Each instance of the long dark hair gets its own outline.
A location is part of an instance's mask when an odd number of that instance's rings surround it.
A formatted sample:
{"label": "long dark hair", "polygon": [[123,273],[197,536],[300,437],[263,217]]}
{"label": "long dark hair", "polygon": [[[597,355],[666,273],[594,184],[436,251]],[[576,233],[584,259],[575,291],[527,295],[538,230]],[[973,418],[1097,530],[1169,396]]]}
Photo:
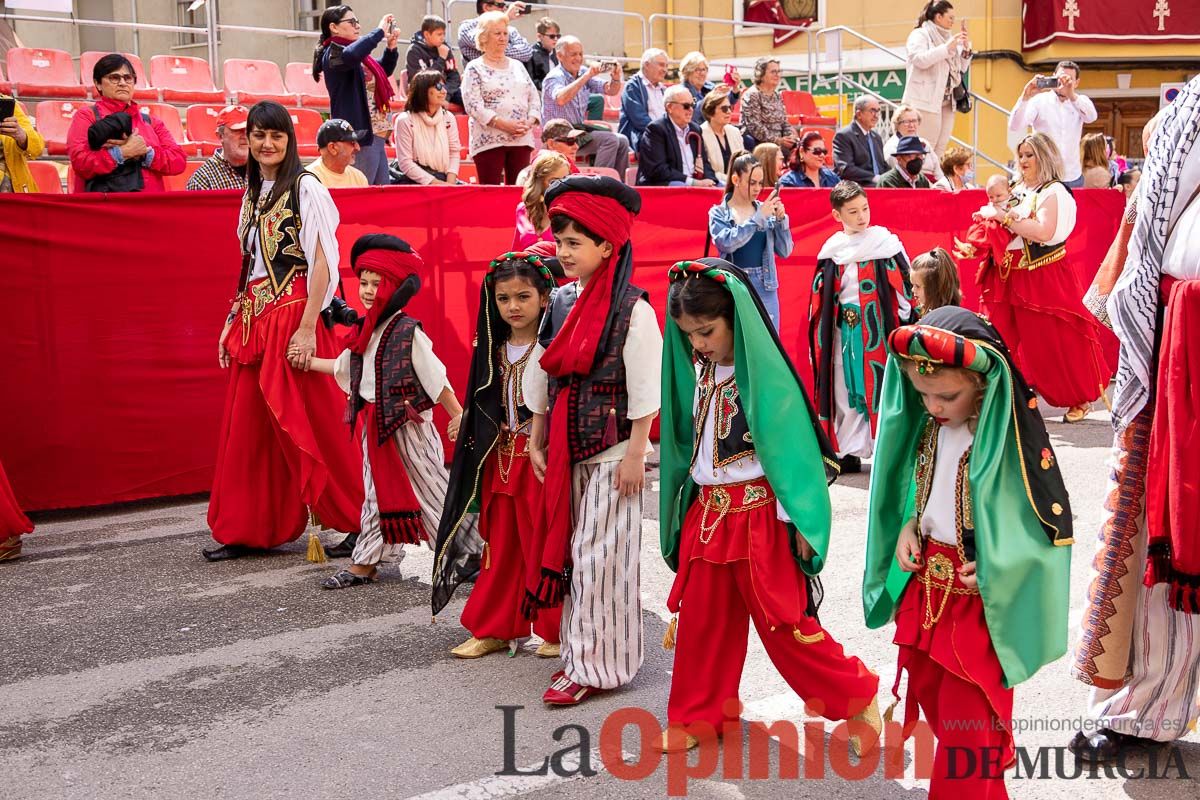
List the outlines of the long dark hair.
{"label": "long dark hair", "polygon": [[927,2],[923,10],[917,20],[915,26],[919,28],[925,21],[933,21],[935,17],[953,9],[952,3],[947,0],[932,0]]}
{"label": "long dark hair", "polygon": [[699,319],[708,320],[719,318],[723,319],[732,327],[734,320],[735,308],[733,295],[717,282],[697,275],[675,281],[670,285],[668,293],[667,310],[670,316],[678,321],[683,314]]}
{"label": "long dark hair", "polygon": [[[280,166],[267,204],[272,204],[293,187],[303,170],[299,156],[296,135],[290,114],[286,108],[277,102],[264,100],[251,107],[248,113],[246,130],[249,137],[256,128],[269,131],[280,131],[288,135],[288,139],[284,159]],[[252,153],[247,162],[246,176],[248,192],[252,207],[256,206],[259,199],[263,180],[260,166]]]}
{"label": "long dark hair", "polygon": [[330,35],[329,26],[333,24],[337,24],[346,13],[353,10],[349,5],[336,5],[327,8],[323,13],[320,19],[320,36],[314,51],[312,76],[315,81],[319,80],[322,69],[322,62],[324,53],[329,44]]}
{"label": "long dark hair", "polygon": [[758,159],[753,154],[743,152],[734,159],[728,168],[727,181],[725,188],[724,201],[728,202],[735,188],[732,177],[736,174],[748,180],[749,176],[752,172],[754,168],[760,166]]}

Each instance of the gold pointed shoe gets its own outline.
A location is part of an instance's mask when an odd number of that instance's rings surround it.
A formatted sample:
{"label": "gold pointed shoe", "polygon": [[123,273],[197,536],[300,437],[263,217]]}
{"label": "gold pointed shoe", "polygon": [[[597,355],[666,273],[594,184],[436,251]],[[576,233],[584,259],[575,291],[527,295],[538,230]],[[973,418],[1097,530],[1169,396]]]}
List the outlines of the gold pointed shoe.
{"label": "gold pointed shoe", "polygon": [[560,658],[561,654],[561,648],[560,643],[552,643],[543,641],[543,643],[536,649],[535,654],[537,657],[550,659],[551,658]]}
{"label": "gold pointed shoe", "polygon": [[472,637],[465,642],[450,651],[454,656],[464,659],[476,659],[508,648],[508,643],[503,640],[492,638],[479,639]]}
{"label": "gold pointed shoe", "polygon": [[849,742],[856,756],[861,759],[865,753],[870,753],[878,746],[880,734],[883,728],[883,724],[878,705],[877,699],[873,698],[868,706],[858,714],[851,718],[852,721],[863,722],[874,732],[873,736],[868,737],[866,742],[858,735],[849,735]]}
{"label": "gold pointed shoe", "polygon": [[1063,420],[1066,423],[1077,423],[1085,419],[1090,411],[1090,404],[1083,404],[1071,407],[1065,414]]}
{"label": "gold pointed shoe", "polygon": [[678,727],[669,727],[662,733],[661,750],[664,754],[689,751],[698,745],[698,739]]}

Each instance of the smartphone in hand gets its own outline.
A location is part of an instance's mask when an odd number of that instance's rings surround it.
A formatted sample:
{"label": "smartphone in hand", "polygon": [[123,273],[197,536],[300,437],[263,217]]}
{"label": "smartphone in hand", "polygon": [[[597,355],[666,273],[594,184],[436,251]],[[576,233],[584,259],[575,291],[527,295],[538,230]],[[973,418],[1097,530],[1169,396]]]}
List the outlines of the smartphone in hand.
{"label": "smartphone in hand", "polygon": [[1059,77],[1051,75],[1053,76],[1040,76],[1036,77],[1035,82],[1036,87],[1040,89],[1051,89],[1056,88],[1059,84]]}
{"label": "smartphone in hand", "polygon": [[0,121],[10,118],[15,116],[15,98],[11,97],[0,97]]}

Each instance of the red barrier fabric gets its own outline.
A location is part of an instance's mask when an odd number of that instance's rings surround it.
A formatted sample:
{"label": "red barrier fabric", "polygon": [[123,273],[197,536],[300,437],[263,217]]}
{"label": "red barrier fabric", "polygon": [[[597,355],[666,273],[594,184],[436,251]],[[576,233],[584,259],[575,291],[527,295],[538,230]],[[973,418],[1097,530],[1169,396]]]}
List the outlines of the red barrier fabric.
{"label": "red barrier fabric", "polygon": [[[157,195],[78,196],[0,195],[0,290],[7,303],[0,320],[0,352],[7,357],[5,389],[0,396],[0,454],[19,502],[27,510],[79,507],[209,490],[227,374],[217,366],[217,339],[234,293],[239,264],[236,235],[239,195],[230,191]],[[346,292],[351,304],[361,307],[348,262],[351,243],[363,233],[384,231],[405,238],[419,250],[435,275],[408,308],[423,324],[460,395],[464,389],[481,277],[489,260],[510,246],[519,191],[513,187],[388,187],[336,191]],[[661,323],[668,265],[702,255],[708,208],[721,198],[716,190],[643,189],[644,207],[634,227],[635,283],[649,291]],[[780,264],[783,340],[807,381],[807,303],[818,248],[836,229],[825,190],[788,189],[783,192],[796,244],[793,255]],[[947,246],[970,225],[970,214],[987,200],[981,190],[954,195],[928,190],[871,190],[872,219],[899,234],[911,256],[937,245]],[[1110,190],[1076,191],[1080,219],[1068,247],[1087,284],[1112,240],[1124,204],[1120,193]],[[966,305],[977,308],[978,294],[971,275],[963,275]]]}

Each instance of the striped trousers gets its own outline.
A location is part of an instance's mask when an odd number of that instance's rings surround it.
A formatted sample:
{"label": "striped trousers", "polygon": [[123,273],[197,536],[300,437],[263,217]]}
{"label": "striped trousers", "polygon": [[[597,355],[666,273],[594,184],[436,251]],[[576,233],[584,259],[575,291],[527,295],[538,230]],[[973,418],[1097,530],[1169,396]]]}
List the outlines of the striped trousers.
{"label": "striped trousers", "polygon": [[571,544],[572,572],[570,590],[564,601],[560,631],[561,653],[566,677],[579,684],[602,689],[612,689],[631,682],[643,662],[642,611],[640,593],[640,553],[643,506],[643,493],[621,498],[614,487],[619,461],[596,464],[579,464],[572,466],[572,498],[574,527]]}
{"label": "striped trousers", "polygon": [[[402,426],[393,437],[420,505],[423,523],[429,536],[435,536],[439,526],[448,488],[448,470],[445,465],[444,448],[430,415],[426,414],[421,425],[410,422]],[[382,536],[378,503],[364,429],[362,442],[364,498],[361,514],[361,532],[351,558],[354,565],[370,566],[385,560],[399,563],[404,557],[403,545],[393,545],[385,543]],[[464,540],[472,543],[471,552],[482,553],[483,543],[478,531],[477,515],[471,514],[464,524]],[[433,549],[433,541],[426,537],[426,546]]]}
{"label": "striped trousers", "polygon": [[1200,707],[1197,703],[1197,691],[1200,686],[1200,616],[1172,609],[1167,602],[1169,584],[1157,584],[1152,587],[1141,586],[1134,624],[1129,676],[1124,685],[1116,689],[1092,688],[1089,698],[1089,713],[1102,726],[1125,734],[1167,742],[1183,737],[1200,716]]}

